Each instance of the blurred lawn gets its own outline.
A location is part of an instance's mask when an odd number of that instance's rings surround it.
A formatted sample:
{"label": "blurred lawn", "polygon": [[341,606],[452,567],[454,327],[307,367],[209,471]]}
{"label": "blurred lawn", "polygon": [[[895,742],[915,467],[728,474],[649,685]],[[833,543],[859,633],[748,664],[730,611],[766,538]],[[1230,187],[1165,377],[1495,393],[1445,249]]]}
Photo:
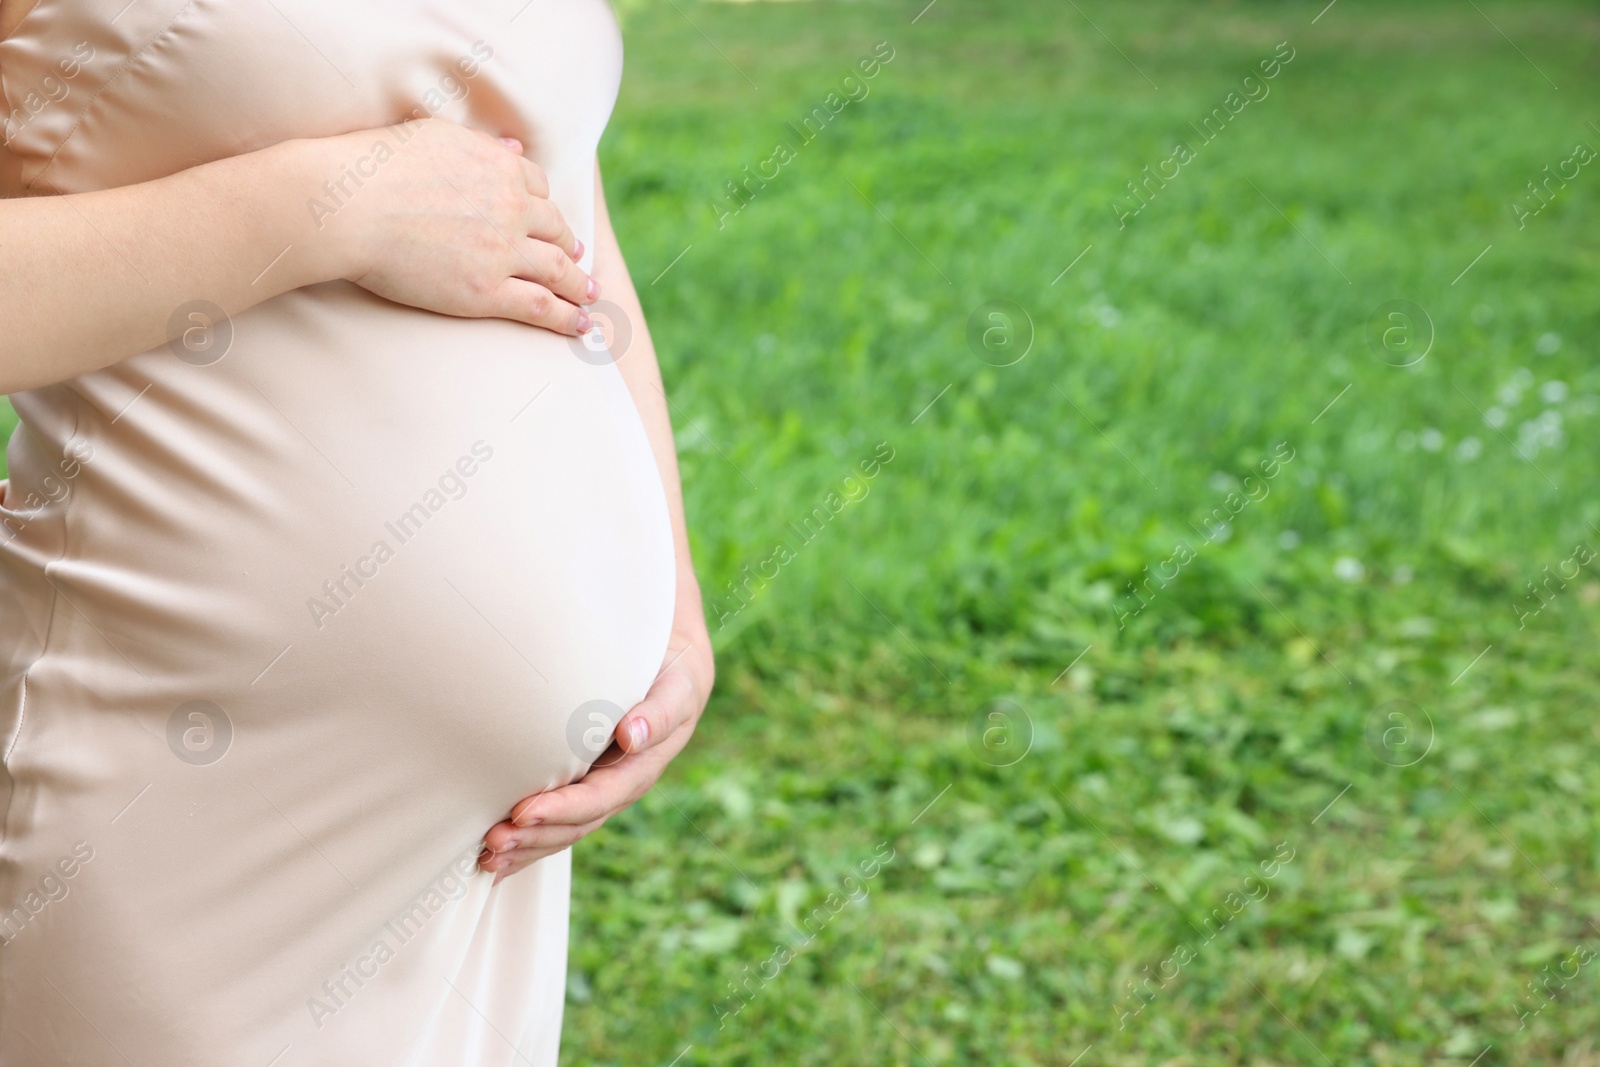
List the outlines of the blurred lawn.
{"label": "blurred lawn", "polygon": [[[603,153],[609,196],[670,380],[699,562],[719,629],[720,687],[700,734],[657,793],[579,850],[566,1063],[620,1064],[1030,1064],[1131,1065],[1471,1063],[1600,1064],[1597,970],[1570,961],[1578,944],[1598,951],[1595,795],[1595,563],[1520,630],[1512,605],[1581,543],[1598,548],[1600,373],[1595,367],[1598,160],[1520,230],[1508,204],[1580,142],[1600,148],[1593,5],[1339,2],[1312,24],[1324,3],[939,2],[911,24],[925,3],[644,3],[626,10],[628,73]],[[1037,338],[1020,364],[989,367],[967,346],[968,315],[993,298],[1025,306]],[[1395,299],[1422,305],[1438,334],[1426,359],[1406,369],[1376,359],[1365,337],[1376,308]],[[882,40],[895,58],[806,146],[790,132]],[[1108,203],[1184,138],[1198,155],[1121,230]],[[1286,40],[1295,57],[1208,145],[1192,129]],[[1295,455],[1212,544],[1203,520],[1280,441]],[[720,231],[712,204],[782,141],[798,154]],[[798,528],[882,441],[895,455],[808,544]],[[1114,613],[1182,540],[1195,556],[1120,632]],[[896,857],[869,881],[858,870],[884,841]],[[1244,880],[1289,853],[1271,881]]]}
{"label": "blurred lawn", "polygon": [[[1598,546],[1600,373],[1595,367],[1598,162],[1519,229],[1508,204],[1580,142],[1600,148],[1595,8],[1563,3],[1335,3],[1203,3],[937,0],[901,2],[742,4],[641,0],[625,9],[629,73],[602,153],[610,199],[669,379],[699,562],[717,632],[721,684],[699,735],[656,792],[579,849],[564,1063],[578,1064],[1171,1064],[1600,1064],[1597,971],[1574,950],[1600,951],[1593,670],[1600,563],[1588,566],[1520,629],[1513,606],[1581,543]],[[1122,230],[1108,204],[1158,162],[1285,40],[1295,58]],[[741,212],[717,226],[723,182],[756,167],[883,40],[895,57]],[[967,343],[969,315],[996,298],[1026,307],[1037,337],[1021,363],[990,367]],[[1437,335],[1426,359],[1403,369],[1376,358],[1366,339],[1376,308],[1397,299],[1424,307]],[[1281,441],[1294,457],[1211,543],[1204,520]],[[1120,630],[1130,583],[1164,567],[1182,541],[1195,557]],[[872,479],[849,480],[883,441],[894,453]],[[861,497],[829,513],[828,493]]]}

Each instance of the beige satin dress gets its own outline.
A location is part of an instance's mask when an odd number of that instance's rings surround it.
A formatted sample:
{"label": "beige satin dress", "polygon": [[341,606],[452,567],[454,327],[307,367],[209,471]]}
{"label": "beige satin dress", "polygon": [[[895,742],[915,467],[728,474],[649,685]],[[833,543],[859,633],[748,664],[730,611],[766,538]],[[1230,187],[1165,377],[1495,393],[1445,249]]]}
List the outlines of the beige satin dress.
{"label": "beige satin dress", "polygon": [[[563,852],[493,887],[473,862],[484,833],[521,797],[582,775],[618,713],[643,697],[665,655],[673,598],[673,549],[664,493],[642,424],[616,366],[550,333],[507,321],[455,319],[393,304],[342,281],[299,289],[216,324],[200,309],[174,309],[177,341],[95,373],[12,397],[19,416],[0,511],[0,1050],[2,1067],[481,1067],[555,1063],[564,996],[570,856]],[[51,195],[126,185],[291,138],[330,135],[432,114],[524,141],[574,232],[592,249],[594,152],[620,83],[621,37],[604,0],[42,0],[0,47],[6,123],[0,194]],[[360,188],[334,173],[321,211]]]}

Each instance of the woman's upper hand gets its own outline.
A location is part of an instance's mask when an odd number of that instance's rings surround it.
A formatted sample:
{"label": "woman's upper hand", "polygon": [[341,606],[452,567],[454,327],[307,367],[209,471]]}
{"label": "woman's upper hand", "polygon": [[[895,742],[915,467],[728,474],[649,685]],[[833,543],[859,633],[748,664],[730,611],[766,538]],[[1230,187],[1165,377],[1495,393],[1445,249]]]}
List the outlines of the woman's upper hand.
{"label": "woman's upper hand", "polygon": [[[520,155],[521,147],[437,118],[328,137],[292,139],[132,185],[63,195],[0,197],[0,393],[17,392],[88,373],[164,343],[173,344],[173,310],[200,300],[230,316],[294,289],[338,279],[349,279],[392,301],[456,316],[505,318],[571,335],[591,327],[581,308],[599,295],[577,263],[582,253],[566,220],[550,200],[546,175]],[[88,293],[94,314],[83,313]]]}
{"label": "woman's upper hand", "polygon": [[710,643],[703,635],[687,645],[675,640],[663,668],[644,699],[619,719],[612,744],[585,777],[575,783],[525,798],[512,807],[509,818],[495,825],[486,836],[479,866],[496,874],[495,883],[535,861],[571,846],[643,796],[655,783],[671,760],[689,743],[715,681]]}
{"label": "woman's upper hand", "polygon": [[557,207],[549,199],[550,187],[541,167],[521,157],[521,144],[434,117],[311,142],[329,182],[313,206],[320,230],[336,237],[347,279],[391,301],[455,316],[506,318],[570,335],[586,332],[592,323],[583,307],[598,297],[598,287],[576,264],[583,250]]}

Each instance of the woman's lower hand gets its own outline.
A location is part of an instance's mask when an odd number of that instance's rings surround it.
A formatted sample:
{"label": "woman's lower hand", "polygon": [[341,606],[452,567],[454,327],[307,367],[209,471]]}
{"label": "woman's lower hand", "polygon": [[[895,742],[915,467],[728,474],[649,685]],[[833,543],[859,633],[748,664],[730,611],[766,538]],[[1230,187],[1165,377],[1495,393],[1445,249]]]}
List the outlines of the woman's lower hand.
{"label": "woman's lower hand", "polygon": [[667,765],[689,742],[709,696],[714,679],[713,657],[704,629],[691,638],[673,637],[664,666],[643,701],[627,712],[617,724],[613,743],[581,781],[525,798],[513,806],[509,819],[495,825],[486,836],[479,866],[496,874],[494,884],[540,859],[562,850],[601,827],[609,818],[631,806],[653,786]]}
{"label": "woman's lower hand", "polygon": [[577,265],[583,249],[552,200],[547,176],[538,165],[522,157],[521,143],[432,118],[305,143],[314,154],[313,174],[325,172],[327,181],[310,204],[320,232],[333,236],[331,246],[339,249],[343,276],[374,293],[395,302],[455,316],[505,318],[569,335],[585,333],[592,325],[584,306],[598,298],[598,286]]}

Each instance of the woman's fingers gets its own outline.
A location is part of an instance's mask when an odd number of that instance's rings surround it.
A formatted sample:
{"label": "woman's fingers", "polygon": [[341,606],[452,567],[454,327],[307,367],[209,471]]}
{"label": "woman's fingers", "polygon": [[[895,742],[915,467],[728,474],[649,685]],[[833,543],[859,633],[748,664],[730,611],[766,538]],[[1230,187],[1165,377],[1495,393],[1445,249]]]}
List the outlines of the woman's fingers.
{"label": "woman's fingers", "polygon": [[[520,159],[525,190],[529,194],[531,215],[527,231],[528,235],[551,243],[570,255],[574,261],[581,257],[582,247],[560,213],[550,201],[550,187],[547,174],[537,163],[524,159]],[[522,150],[521,143],[511,138],[501,138],[520,158]]]}
{"label": "woman's fingers", "polygon": [[558,333],[574,336],[586,332],[593,324],[587,312],[554,294],[545,286],[516,277],[504,279],[496,294],[494,312],[496,316],[548,329]]}
{"label": "woman's fingers", "polygon": [[515,276],[538,283],[575,306],[592,303],[599,289],[584,272],[579,269],[571,257],[555,244],[529,238],[518,243],[518,267],[514,271]]}
{"label": "woman's fingers", "polygon": [[[487,853],[481,864],[486,869],[494,870],[503,868],[508,858],[529,850],[557,851],[569,847],[605,823],[612,813],[605,813],[579,824],[555,824],[526,828],[509,827],[500,823],[491,834],[486,837]],[[508,827],[509,832],[502,831],[502,827]]]}
{"label": "woman's fingers", "polygon": [[525,227],[527,236],[554,246],[563,252],[574,264],[582,256],[582,246],[573,233],[559,209],[550,200],[530,198],[528,202],[528,213]]}
{"label": "woman's fingers", "polygon": [[645,752],[612,756],[618,749],[609,749],[586,777],[575,783],[526,798],[511,809],[511,823],[518,828],[549,824],[580,825],[602,815],[614,814],[631,805],[646,793],[660,776],[666,766],[688,740],[686,736]]}
{"label": "woman's fingers", "polygon": [[495,872],[494,884],[535,862],[564,850],[580,839],[600,828],[604,819],[583,828],[575,828],[572,840],[565,843],[515,849],[493,857],[479,865],[485,870]]}
{"label": "woman's fingers", "polygon": [[651,767],[644,765],[643,757],[624,757],[613,762],[607,762],[610,757],[602,755],[601,762],[582,779],[571,784],[528,798],[513,808],[511,821],[518,827],[531,827],[542,824],[580,825],[601,816],[615,813],[637,799],[654,779]]}
{"label": "woman's fingers", "polygon": [[644,700],[628,711],[619,722],[615,734],[618,745],[630,753],[637,753],[653,746],[696,719],[704,701],[698,698],[693,682],[686,671],[680,671],[669,665],[656,679]]}
{"label": "woman's fingers", "polygon": [[[708,652],[691,644],[668,653],[669,658],[644,699],[619,720],[615,740],[584,778],[565,786],[525,798],[512,808],[510,819],[493,826],[485,838],[486,852],[479,862],[486,870],[497,871],[496,881],[541,857],[562,850],[601,826],[608,818],[632,805],[654,785],[672,759],[687,745],[703,708],[712,682]],[[643,724],[643,736],[632,732],[632,723]]]}
{"label": "woman's fingers", "polygon": [[604,816],[581,825],[542,827],[521,833],[529,835],[527,844],[507,844],[497,851],[492,847],[479,857],[479,865],[482,870],[496,872],[495,885],[502,878],[515,873],[533,862],[564,850],[603,826],[608,817]]}
{"label": "woman's fingers", "polygon": [[382,171],[334,222],[350,252],[348,278],[385,299],[463,318],[498,316],[572,336],[588,330],[592,323],[576,309],[597,299],[599,289],[577,265],[583,249],[558,207],[550,200],[551,182],[542,167],[525,158],[522,141],[433,119],[421,121],[415,144]]}
{"label": "woman's fingers", "polygon": [[[524,146],[518,138],[502,136],[494,138],[519,158],[526,188],[530,195],[539,198],[548,198],[549,194],[548,178],[543,168],[530,160],[523,158]],[[487,131],[474,130],[480,134]]]}
{"label": "woman's fingers", "polygon": [[554,244],[562,251],[569,254],[573,261],[581,257],[581,246],[556,207],[549,201],[550,189],[547,174],[539,165],[522,157],[523,145],[517,138],[499,137],[498,141],[518,157],[524,186],[529,198],[529,220],[526,230],[527,235]]}
{"label": "woman's fingers", "polygon": [[[543,168],[529,160],[523,159],[522,163],[525,183],[527,190],[531,196],[541,199],[548,199],[550,192],[548,178]],[[520,155],[520,146],[518,153]]]}
{"label": "woman's fingers", "polygon": [[[687,671],[677,669],[669,662],[644,699],[619,720],[615,743],[597,760],[592,770],[578,782],[526,798],[511,809],[513,825],[531,826],[543,823],[577,824],[632,804],[649,789],[670,761],[687,744],[704,703]],[[646,735],[636,747],[632,741],[632,722],[643,722]]]}
{"label": "woman's fingers", "polygon": [[513,873],[526,863],[514,864],[514,860],[525,852],[532,857],[525,862],[565,849],[604,824],[609,818],[630,806],[652,787],[681,745],[669,745],[637,755],[622,755],[620,761],[594,769],[581,781],[527,798],[513,809],[513,820],[496,824],[485,837],[486,853],[479,858],[481,868]]}

